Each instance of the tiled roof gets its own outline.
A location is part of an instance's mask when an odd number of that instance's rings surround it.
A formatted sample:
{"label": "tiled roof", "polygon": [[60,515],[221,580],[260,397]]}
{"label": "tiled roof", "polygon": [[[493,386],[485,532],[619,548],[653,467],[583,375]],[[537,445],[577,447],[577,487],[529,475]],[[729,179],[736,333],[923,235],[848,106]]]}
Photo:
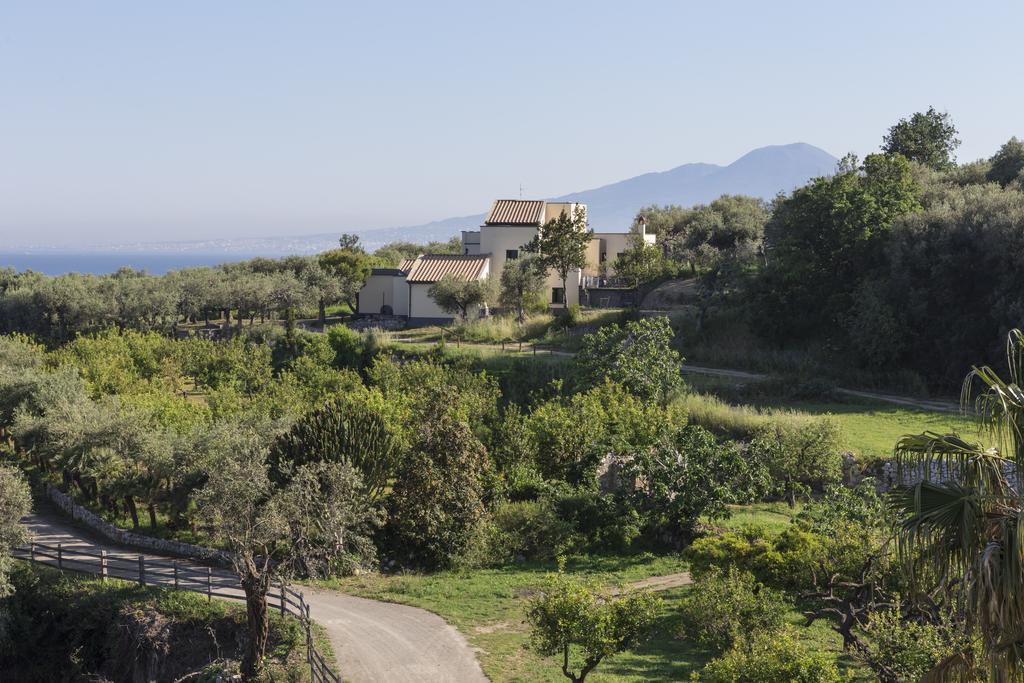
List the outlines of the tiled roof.
{"label": "tiled roof", "polygon": [[414,258],[407,258],[402,260],[399,265],[398,269],[403,272],[408,273],[412,266],[416,261],[418,257]]}
{"label": "tiled roof", "polygon": [[[412,283],[431,283],[440,281],[444,277],[450,275],[465,281],[478,280],[487,267],[490,255],[471,255],[431,254],[419,256],[417,259],[404,261],[399,269],[407,272],[407,282]],[[407,261],[412,261],[410,267],[406,269]]]}
{"label": "tiled roof", "polygon": [[545,201],[539,200],[496,200],[493,205],[485,220],[485,225],[521,225],[526,226],[541,225],[544,214]]}

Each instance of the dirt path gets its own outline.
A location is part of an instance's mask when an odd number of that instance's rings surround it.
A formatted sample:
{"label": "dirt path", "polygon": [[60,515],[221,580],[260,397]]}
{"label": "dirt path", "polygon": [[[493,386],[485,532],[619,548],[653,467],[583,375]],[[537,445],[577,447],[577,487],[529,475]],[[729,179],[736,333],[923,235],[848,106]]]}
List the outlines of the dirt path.
{"label": "dirt path", "polygon": [[[310,607],[312,618],[323,626],[333,647],[343,679],[354,683],[382,681],[409,683],[424,681],[443,683],[467,682],[474,683],[487,681],[469,645],[461,634],[437,615],[417,608],[354,597],[332,591],[295,586],[302,591]],[[141,552],[111,544],[51,511],[33,512],[22,521],[37,542],[52,545],[61,544],[66,568],[75,569],[76,551],[107,551],[109,557],[124,559],[125,563],[111,562],[110,576],[136,581],[138,575],[129,562],[137,560]],[[213,589],[243,597],[237,578],[228,570],[212,569]],[[159,572],[147,570],[147,581],[156,584],[173,585],[173,568]],[[178,560],[180,567],[206,571],[206,567],[184,560]],[[174,560],[144,552],[148,559]],[[89,563],[95,568],[96,559]]]}

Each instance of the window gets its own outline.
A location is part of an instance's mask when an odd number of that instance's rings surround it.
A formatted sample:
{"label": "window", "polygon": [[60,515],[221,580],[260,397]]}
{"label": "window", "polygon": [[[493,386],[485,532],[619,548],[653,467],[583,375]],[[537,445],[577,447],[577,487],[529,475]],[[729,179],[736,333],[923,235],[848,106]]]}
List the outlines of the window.
{"label": "window", "polygon": [[552,289],[551,303],[556,304],[565,304],[565,291],[562,287],[557,287]]}
{"label": "window", "polygon": [[514,260],[518,258],[518,249],[510,249],[505,251],[505,256],[506,260]]}
{"label": "window", "polygon": [[607,252],[601,252],[599,258],[599,262],[603,263],[607,261]]}

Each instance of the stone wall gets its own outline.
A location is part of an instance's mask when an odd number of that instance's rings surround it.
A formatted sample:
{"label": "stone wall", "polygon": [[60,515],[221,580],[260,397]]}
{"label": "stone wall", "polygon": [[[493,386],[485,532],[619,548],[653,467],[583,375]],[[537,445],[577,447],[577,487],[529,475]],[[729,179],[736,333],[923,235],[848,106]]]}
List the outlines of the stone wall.
{"label": "stone wall", "polygon": [[[869,474],[875,477],[877,491],[886,492],[898,486],[913,486],[925,480],[937,483],[944,483],[948,481],[959,479],[958,465],[933,461],[926,470],[925,465],[921,464],[900,468],[892,461],[887,461],[877,464]],[[1015,466],[1011,463],[1006,463],[1003,468],[1004,474],[1011,486],[1017,489],[1018,477]]]}
{"label": "stone wall", "polygon": [[46,492],[48,497],[58,508],[96,533],[114,543],[154,553],[229,565],[231,558],[230,553],[172,540],[154,538],[116,527],[89,510],[79,505],[70,497],[51,484],[46,484]]}

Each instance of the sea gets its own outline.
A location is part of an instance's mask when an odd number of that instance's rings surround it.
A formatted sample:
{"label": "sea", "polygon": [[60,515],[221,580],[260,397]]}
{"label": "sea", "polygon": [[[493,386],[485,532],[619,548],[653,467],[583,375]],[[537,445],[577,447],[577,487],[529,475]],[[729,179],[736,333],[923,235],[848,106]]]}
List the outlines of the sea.
{"label": "sea", "polygon": [[37,252],[0,252],[0,268],[12,267],[19,271],[31,270],[48,275],[59,275],[67,273],[100,274],[112,273],[123,267],[146,271],[154,275],[161,275],[173,270],[201,266],[210,266],[249,259],[261,254],[181,252],[151,252],[131,253],[118,251],[108,252],[91,251],[87,252],[72,252],[41,251]]}

